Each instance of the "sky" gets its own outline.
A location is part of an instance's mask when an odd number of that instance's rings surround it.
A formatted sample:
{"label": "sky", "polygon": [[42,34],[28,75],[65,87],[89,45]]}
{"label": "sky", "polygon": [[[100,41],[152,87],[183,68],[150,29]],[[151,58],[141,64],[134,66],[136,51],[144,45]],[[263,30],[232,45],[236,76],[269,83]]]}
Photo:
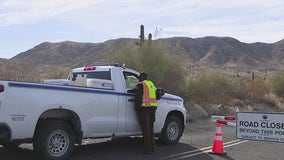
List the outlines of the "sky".
{"label": "sky", "polygon": [[154,39],[174,37],[180,37],[199,38],[208,36],[227,37],[231,37],[245,43],[263,42],[264,43],[274,43],[284,39],[284,0],[139,0],[34,0],[0,0],[0,58],[11,58],[22,52],[24,52],[44,42],[57,42],[68,41],[98,43],[112,39],[125,38],[139,38],[141,23],[145,28],[145,36],[152,32]]}

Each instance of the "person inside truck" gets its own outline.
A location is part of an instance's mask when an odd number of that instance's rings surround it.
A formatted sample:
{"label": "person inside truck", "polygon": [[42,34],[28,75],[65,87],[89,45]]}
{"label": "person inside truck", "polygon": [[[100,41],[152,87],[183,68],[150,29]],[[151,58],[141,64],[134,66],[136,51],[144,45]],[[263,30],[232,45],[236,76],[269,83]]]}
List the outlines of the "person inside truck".
{"label": "person inside truck", "polygon": [[135,109],[137,113],[144,142],[144,153],[147,154],[152,154],[156,149],[155,139],[154,130],[155,114],[157,107],[156,92],[155,87],[152,81],[148,80],[148,77],[146,73],[141,73],[139,76],[139,82],[136,87],[135,105]]}
{"label": "person inside truck", "polygon": [[72,81],[75,81],[77,76],[77,74],[73,74],[72,77]]}

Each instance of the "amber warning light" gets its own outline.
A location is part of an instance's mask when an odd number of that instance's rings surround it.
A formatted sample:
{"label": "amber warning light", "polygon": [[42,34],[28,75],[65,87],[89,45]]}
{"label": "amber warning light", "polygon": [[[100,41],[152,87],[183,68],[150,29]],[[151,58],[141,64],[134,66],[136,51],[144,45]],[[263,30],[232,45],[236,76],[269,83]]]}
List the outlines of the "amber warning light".
{"label": "amber warning light", "polygon": [[4,90],[4,86],[0,84],[0,92],[3,92]]}

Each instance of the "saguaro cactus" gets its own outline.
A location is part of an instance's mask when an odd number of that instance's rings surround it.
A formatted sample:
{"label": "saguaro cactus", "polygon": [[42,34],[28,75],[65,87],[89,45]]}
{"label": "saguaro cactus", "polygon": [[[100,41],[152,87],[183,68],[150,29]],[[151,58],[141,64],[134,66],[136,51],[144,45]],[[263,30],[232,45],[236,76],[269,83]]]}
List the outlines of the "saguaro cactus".
{"label": "saguaro cactus", "polygon": [[140,44],[141,46],[144,42],[144,27],[142,24],[140,27],[140,37],[139,35],[140,39]]}
{"label": "saguaro cactus", "polygon": [[149,33],[148,38],[148,45],[151,46],[152,42],[152,35],[153,34]]}

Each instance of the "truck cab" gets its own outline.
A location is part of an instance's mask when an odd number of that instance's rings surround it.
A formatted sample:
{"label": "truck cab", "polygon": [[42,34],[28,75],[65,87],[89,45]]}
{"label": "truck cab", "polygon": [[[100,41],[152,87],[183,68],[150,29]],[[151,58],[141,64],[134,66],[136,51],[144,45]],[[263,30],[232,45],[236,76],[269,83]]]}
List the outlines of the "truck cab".
{"label": "truck cab", "polygon": [[[67,79],[70,83],[69,84],[73,86],[94,88],[107,90],[114,91],[120,94],[118,97],[119,104],[117,112],[119,114],[118,118],[118,123],[117,130],[112,134],[115,136],[134,135],[141,134],[140,127],[136,113],[135,108],[135,92],[134,90],[139,81],[138,76],[139,78],[139,72],[128,68],[125,68],[124,65],[118,64],[113,65],[103,65],[89,66],[77,68],[72,70]],[[158,126],[162,126],[164,122],[158,120],[155,124],[155,132],[158,133],[160,132],[162,128]]]}

